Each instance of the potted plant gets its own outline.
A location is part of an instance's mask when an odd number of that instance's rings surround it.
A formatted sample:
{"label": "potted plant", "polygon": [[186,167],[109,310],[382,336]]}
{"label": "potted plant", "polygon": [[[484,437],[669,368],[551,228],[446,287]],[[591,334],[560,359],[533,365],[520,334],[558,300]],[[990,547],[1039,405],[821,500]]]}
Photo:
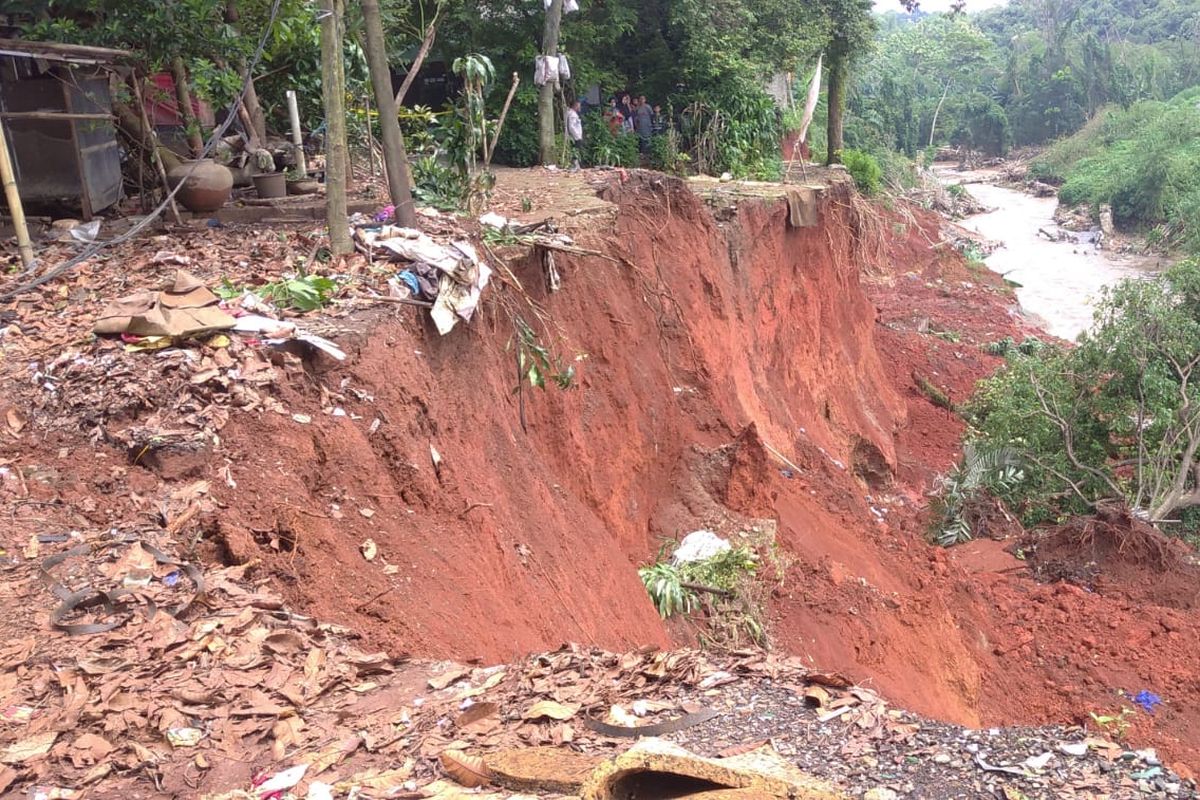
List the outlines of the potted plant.
{"label": "potted plant", "polygon": [[316,193],[318,190],[318,183],[307,174],[295,165],[287,170],[285,174],[286,180],[286,190],[288,195],[304,195]]}
{"label": "potted plant", "polygon": [[260,198],[266,199],[281,198],[287,195],[286,181],[284,172],[271,172],[252,175],[252,179],[257,193]]}

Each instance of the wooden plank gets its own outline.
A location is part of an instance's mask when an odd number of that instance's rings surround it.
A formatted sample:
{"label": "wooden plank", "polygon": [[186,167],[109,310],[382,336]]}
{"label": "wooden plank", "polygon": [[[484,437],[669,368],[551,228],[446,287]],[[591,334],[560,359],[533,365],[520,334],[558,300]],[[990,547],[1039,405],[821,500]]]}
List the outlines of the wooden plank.
{"label": "wooden plank", "polygon": [[30,112],[0,112],[0,118],[12,120],[72,121],[79,120],[107,120],[112,121],[116,119],[115,115],[102,113],[64,112],[42,111]]}

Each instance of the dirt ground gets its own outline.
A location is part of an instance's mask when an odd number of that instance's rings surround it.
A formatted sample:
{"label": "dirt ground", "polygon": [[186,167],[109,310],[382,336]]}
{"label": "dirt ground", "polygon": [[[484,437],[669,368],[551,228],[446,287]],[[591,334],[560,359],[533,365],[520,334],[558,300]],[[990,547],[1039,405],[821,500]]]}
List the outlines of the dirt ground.
{"label": "dirt ground", "polygon": [[[251,228],[174,230],[118,248],[3,308],[1,499],[12,524],[4,541],[7,590],[0,626],[21,647],[5,653],[2,704],[61,706],[72,692],[112,694],[108,672],[75,671],[80,687],[43,669],[73,657],[71,642],[46,621],[54,602],[36,568],[47,556],[110,530],[139,533],[223,578],[209,615],[256,593],[337,630],[320,635],[345,687],[378,683],[364,654],[498,664],[573,641],[617,651],[695,644],[694,629],[662,623],[642,588],[635,568],[692,529],[709,528],[732,538],[771,526],[787,562],[769,605],[773,648],[812,668],[840,671],[912,713],[969,727],[1052,724],[1097,726],[1091,715],[1114,715],[1144,689],[1164,700],[1154,713],[1135,712],[1122,732],[1130,746],[1152,746],[1184,777],[1200,766],[1195,555],[1140,531],[1140,551],[1106,545],[1095,531],[1039,533],[1037,543],[983,540],[945,552],[926,543],[928,492],[958,456],[963,423],[917,387],[922,380],[959,402],[1001,363],[981,346],[1032,332],[998,277],[968,268],[943,240],[940,220],[917,209],[870,207],[837,179],[821,192],[818,226],[790,228],[783,192],[752,185],[693,186],[652,173],[599,170],[574,175],[531,170],[502,173],[494,204],[499,212],[526,222],[551,216],[584,252],[555,252],[562,290],[550,291],[545,251],[497,243],[482,248],[498,274],[473,322],[440,338],[422,310],[374,300],[396,267],[357,255],[329,267],[348,287],[329,310],[299,320],[348,352],[344,362],[314,352],[280,353],[252,339],[139,353],[89,331],[104,302],[134,289],[159,285],[182,265],[210,285],[272,280],[320,244],[315,230]],[[278,668],[264,698],[227,692],[268,719],[240,772],[200,771],[174,792],[227,790],[266,768],[289,679]],[[572,389],[515,387],[516,317],[528,323],[561,364],[576,367]],[[336,737],[343,687],[282,752],[292,754]],[[133,634],[105,647],[135,647],[136,658],[162,657],[203,631],[205,616],[180,615],[189,627],[140,652]],[[64,748],[65,736],[30,775],[44,781],[72,763],[76,779],[96,765]],[[81,719],[111,737],[111,712],[81,703],[82,715],[48,715],[36,728],[66,730]],[[160,709],[123,722],[145,746],[180,720]],[[428,231],[450,235],[460,224],[443,217],[425,220]],[[230,721],[212,739],[232,741],[251,728]],[[144,753],[117,770],[136,785]],[[302,687],[285,695],[294,709],[311,700]],[[414,739],[400,752],[428,759]]]}

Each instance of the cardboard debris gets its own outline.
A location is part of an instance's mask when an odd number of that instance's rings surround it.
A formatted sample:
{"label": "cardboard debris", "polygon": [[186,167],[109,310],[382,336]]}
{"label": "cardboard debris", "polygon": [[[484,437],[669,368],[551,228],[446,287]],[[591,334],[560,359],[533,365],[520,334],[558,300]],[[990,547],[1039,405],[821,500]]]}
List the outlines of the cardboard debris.
{"label": "cardboard debris", "polygon": [[599,766],[584,784],[581,793],[582,800],[617,800],[631,796],[689,796],[675,793],[701,781],[719,788],[750,790],[759,798],[789,798],[793,800],[849,800],[847,796],[826,782],[802,773],[768,746],[726,759],[703,758],[662,739],[648,738],[639,741],[634,747]]}
{"label": "cardboard debris", "polygon": [[94,333],[101,335],[112,335],[125,333],[138,336],[166,336],[178,338],[190,337],[213,331],[233,328],[235,319],[217,307],[219,298],[209,290],[195,276],[179,269],[171,286],[160,292],[142,291],[121,298],[110,303],[101,313],[94,326]]}
{"label": "cardboard debris", "polygon": [[502,787],[516,791],[576,794],[590,775],[604,760],[602,756],[581,753],[561,747],[535,747],[502,751],[486,756],[484,760],[495,782]]}

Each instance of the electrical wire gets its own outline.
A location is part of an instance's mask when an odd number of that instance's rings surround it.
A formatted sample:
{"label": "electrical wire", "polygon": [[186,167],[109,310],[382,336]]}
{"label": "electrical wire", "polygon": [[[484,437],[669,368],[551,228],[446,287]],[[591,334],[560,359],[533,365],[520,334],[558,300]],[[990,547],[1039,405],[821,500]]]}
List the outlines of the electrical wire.
{"label": "electrical wire", "polygon": [[[0,301],[6,301],[37,288],[96,255],[106,248],[126,242],[141,232],[163,214],[187,179],[199,165],[194,163],[191,168],[155,209],[124,233],[110,240],[94,243],[73,257],[48,270],[33,280],[0,294]],[[263,30],[252,58],[248,64],[241,90],[230,105],[226,118],[214,131],[200,154],[199,159],[207,158],[237,117],[251,83],[253,72],[263,55],[281,5],[283,0],[273,0],[268,20]]]}

